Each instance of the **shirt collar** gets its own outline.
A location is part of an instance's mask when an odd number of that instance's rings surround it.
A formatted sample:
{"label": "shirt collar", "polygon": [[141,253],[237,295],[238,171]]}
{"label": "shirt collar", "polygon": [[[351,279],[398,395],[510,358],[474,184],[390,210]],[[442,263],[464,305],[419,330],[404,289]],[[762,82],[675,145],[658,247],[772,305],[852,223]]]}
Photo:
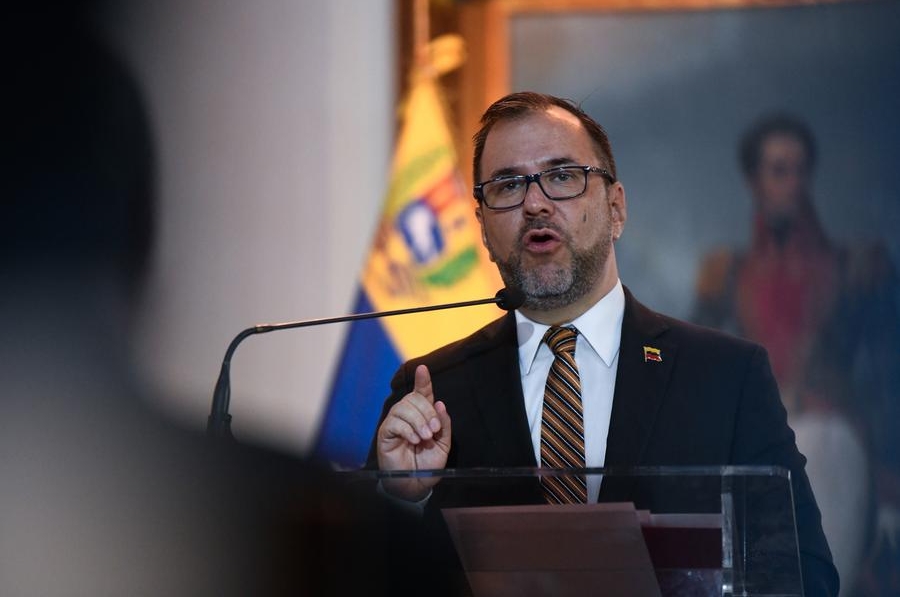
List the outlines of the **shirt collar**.
{"label": "shirt collar", "polygon": [[[621,283],[618,279],[615,287],[584,313],[573,321],[562,325],[571,325],[575,327],[608,368],[612,365],[620,347],[622,321],[624,316],[625,298]],[[525,375],[530,372],[545,333],[550,326],[533,321],[516,309],[517,336],[519,347],[519,359],[521,374]]]}

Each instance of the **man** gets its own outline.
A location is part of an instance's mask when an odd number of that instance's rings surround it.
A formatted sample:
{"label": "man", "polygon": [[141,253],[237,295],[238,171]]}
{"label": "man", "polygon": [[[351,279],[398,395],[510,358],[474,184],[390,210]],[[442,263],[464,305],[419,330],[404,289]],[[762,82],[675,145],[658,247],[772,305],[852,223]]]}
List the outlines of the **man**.
{"label": "man", "polygon": [[746,253],[725,249],[713,252],[705,261],[698,279],[698,304],[695,319],[702,324],[724,329],[763,344],[769,353],[782,398],[790,413],[801,410],[803,379],[819,333],[838,305],[841,253],[826,236],[812,205],[810,189],[817,153],[812,133],[804,123],[788,115],[775,115],[759,121],[744,135],[740,147],[740,162],[746,182],[753,196],[754,216],[751,247]]}
{"label": "man", "polygon": [[136,374],[129,356],[129,325],[136,308],[152,242],[154,205],[151,129],[135,80],[94,29],[95,8],[91,2],[74,2],[58,9],[40,4],[6,13],[11,31],[2,38],[8,86],[5,136],[8,146],[0,220],[0,316],[4,330],[0,351],[0,485],[0,596],[131,595],[280,595],[417,594],[421,577],[405,568],[422,554],[404,516],[384,504],[362,498],[310,463],[270,450],[235,444],[218,444],[169,422],[147,404],[150,393]]}
{"label": "man", "polygon": [[[395,376],[369,461],[382,469],[423,469],[526,466],[553,463],[552,440],[542,439],[542,395],[555,359],[542,337],[550,327],[575,326],[575,353],[582,390],[584,431],[583,463],[587,466],[777,464],[792,470],[804,576],[809,595],[836,595],[838,583],[812,495],[763,350],[757,346],[667,318],[644,307],[619,283],[614,243],[622,235],[627,216],[625,189],[617,179],[613,155],[605,131],[574,104],[554,97],[524,91],[500,99],[487,110],[475,140],[474,169],[478,216],[485,245],[508,287],[521,290],[526,298],[521,308],[460,341],[404,365]],[[426,499],[435,482],[393,480],[384,490],[409,501]],[[586,493],[592,501],[607,488],[588,487]]]}
{"label": "man", "polygon": [[[896,272],[883,245],[845,247],[831,240],[821,224],[813,204],[812,185],[818,151],[812,131],[801,119],[785,113],[765,115],[748,128],[739,145],[740,166],[753,200],[754,215],[749,248],[719,248],[706,257],[698,276],[695,321],[735,333],[763,345],[769,353],[778,387],[799,445],[809,459],[808,474],[820,498],[824,526],[844,588],[849,592],[856,588],[868,594],[894,594],[898,587],[876,588],[892,575],[886,569],[875,573],[875,557],[897,562],[896,551],[891,556],[888,537],[897,530],[890,522],[900,500],[900,452],[896,448],[900,377],[895,345],[900,323],[895,300],[900,294]],[[874,501],[878,501],[878,530],[869,531]],[[871,554],[866,563],[867,541],[881,546],[879,554]]]}

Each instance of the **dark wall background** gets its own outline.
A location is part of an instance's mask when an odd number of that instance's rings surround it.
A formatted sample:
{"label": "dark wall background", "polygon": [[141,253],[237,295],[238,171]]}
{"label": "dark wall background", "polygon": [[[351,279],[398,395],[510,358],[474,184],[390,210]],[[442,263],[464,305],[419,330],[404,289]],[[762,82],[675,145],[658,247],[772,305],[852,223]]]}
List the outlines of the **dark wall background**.
{"label": "dark wall background", "polygon": [[641,299],[656,308],[684,318],[690,314],[697,268],[702,255],[718,244],[744,244],[749,237],[750,196],[743,183],[736,160],[736,144],[743,129],[760,114],[773,110],[788,110],[808,120],[820,143],[820,163],[815,178],[814,197],[825,227],[833,237],[846,242],[885,240],[896,265],[900,258],[900,110],[900,2],[857,2],[807,7],[681,12],[646,12],[516,17],[513,27],[513,88],[545,91],[581,102],[609,131],[629,203],[629,223],[617,249],[622,279]]}

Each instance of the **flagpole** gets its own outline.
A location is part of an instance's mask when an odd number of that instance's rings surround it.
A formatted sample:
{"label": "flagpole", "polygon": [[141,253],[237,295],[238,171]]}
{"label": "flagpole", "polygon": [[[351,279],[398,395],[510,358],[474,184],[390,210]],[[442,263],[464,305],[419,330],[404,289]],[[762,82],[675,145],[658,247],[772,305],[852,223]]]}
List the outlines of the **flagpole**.
{"label": "flagpole", "polygon": [[430,40],[430,25],[429,4],[430,0],[413,0],[413,42],[414,70],[419,71],[427,65],[429,60],[428,51],[428,44]]}

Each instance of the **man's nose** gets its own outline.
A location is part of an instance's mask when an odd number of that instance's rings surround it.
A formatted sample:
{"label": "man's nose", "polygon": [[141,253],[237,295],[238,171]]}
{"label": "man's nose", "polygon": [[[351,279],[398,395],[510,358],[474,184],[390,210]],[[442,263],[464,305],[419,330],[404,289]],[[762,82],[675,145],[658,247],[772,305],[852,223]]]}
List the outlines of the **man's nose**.
{"label": "man's nose", "polygon": [[526,188],[524,201],[522,209],[526,215],[531,216],[552,212],[555,208],[555,202],[548,198],[543,191],[537,179],[529,182]]}

